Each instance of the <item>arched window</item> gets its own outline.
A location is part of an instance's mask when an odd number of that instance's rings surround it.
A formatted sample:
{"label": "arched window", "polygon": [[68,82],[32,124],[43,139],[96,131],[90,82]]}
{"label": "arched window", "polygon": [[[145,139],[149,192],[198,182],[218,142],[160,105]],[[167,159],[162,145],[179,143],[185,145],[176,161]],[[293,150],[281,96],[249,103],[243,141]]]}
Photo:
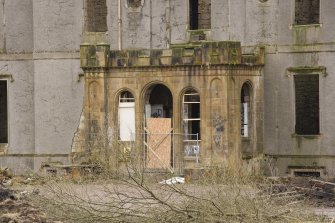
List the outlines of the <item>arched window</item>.
{"label": "arched window", "polygon": [[119,94],[119,106],[118,110],[119,120],[119,137],[121,141],[134,141],[135,139],[135,99],[132,93],[128,91],[124,91]]}
{"label": "arched window", "polygon": [[182,112],[182,116],[184,136],[184,140],[185,156],[198,156],[200,151],[199,143],[201,138],[200,135],[200,96],[198,92],[193,89],[190,89],[185,92],[183,96]]}
{"label": "arched window", "polygon": [[246,83],[244,83],[241,90],[241,136],[244,137],[249,137],[250,135],[250,119],[251,119],[250,115],[251,89],[250,84]]}

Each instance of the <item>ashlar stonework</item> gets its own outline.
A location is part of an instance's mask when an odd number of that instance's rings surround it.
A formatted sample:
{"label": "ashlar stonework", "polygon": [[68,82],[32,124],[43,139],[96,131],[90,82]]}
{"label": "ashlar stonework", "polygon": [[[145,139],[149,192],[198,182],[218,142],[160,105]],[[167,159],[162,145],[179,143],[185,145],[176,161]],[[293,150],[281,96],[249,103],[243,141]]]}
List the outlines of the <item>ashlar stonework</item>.
{"label": "ashlar stonework", "polygon": [[[104,151],[109,150],[114,157],[116,165],[120,165],[122,155],[125,151],[129,152],[125,146],[124,142],[136,144],[136,151],[132,151],[146,166],[148,171],[169,171],[182,174],[185,169],[213,166],[230,166],[237,169],[241,164],[243,157],[254,157],[260,155],[257,146],[262,137],[262,87],[263,77],[262,70],[264,63],[264,50],[259,48],[257,54],[245,56],[241,54],[241,46],[239,42],[226,42],[198,42],[183,46],[177,45],[165,50],[127,50],[123,51],[109,50],[109,44],[97,44],[93,42],[88,42],[81,45],[81,66],[84,71],[85,81],[84,128],[79,131],[83,138],[81,146],[75,148],[76,157],[80,157],[80,153],[87,154],[94,148]],[[246,82],[250,87],[249,122],[248,137],[241,137],[241,88]],[[126,139],[122,132],[122,106],[126,106],[125,100],[129,101],[129,118],[134,115],[134,128],[132,133],[133,137]],[[162,129],[164,120],[169,120],[168,127]],[[129,92],[130,97],[124,96],[120,99],[123,92]]]}

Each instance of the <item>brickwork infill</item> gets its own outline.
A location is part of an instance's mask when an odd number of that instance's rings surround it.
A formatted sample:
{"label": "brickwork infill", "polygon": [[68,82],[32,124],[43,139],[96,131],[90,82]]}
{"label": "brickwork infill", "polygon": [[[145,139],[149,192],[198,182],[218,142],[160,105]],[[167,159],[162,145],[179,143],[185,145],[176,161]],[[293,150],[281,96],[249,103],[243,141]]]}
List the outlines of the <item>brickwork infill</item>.
{"label": "brickwork infill", "polygon": [[296,0],[295,3],[295,24],[299,25],[314,24],[318,24],[319,22],[320,0]]}
{"label": "brickwork infill", "polygon": [[211,29],[211,1],[209,0],[199,0],[198,5],[198,29]]}
{"label": "brickwork infill", "polygon": [[8,119],[7,108],[7,82],[2,80],[1,82],[0,80],[0,143],[8,143],[8,122],[7,117]]}
{"label": "brickwork infill", "polygon": [[319,79],[318,75],[313,75],[307,74],[305,75],[295,75],[294,79],[295,83],[295,99],[296,121],[296,127],[295,125],[296,134],[307,135],[314,135],[319,134]]}
{"label": "brickwork infill", "polygon": [[106,0],[87,0],[87,6],[86,4],[87,10],[87,16],[86,20],[87,24],[87,31],[90,32],[103,32],[107,31],[107,19],[106,21],[107,13],[107,9]]}

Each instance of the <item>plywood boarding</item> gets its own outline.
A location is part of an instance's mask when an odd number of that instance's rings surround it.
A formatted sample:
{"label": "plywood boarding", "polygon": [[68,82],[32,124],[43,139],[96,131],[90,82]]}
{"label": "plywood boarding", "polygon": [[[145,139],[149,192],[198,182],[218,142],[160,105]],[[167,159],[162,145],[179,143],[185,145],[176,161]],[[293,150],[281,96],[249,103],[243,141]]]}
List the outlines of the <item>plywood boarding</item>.
{"label": "plywood boarding", "polygon": [[147,158],[147,168],[154,169],[170,169],[171,167],[170,163],[171,157],[171,118],[147,118],[147,129],[148,133],[147,142],[148,147]]}

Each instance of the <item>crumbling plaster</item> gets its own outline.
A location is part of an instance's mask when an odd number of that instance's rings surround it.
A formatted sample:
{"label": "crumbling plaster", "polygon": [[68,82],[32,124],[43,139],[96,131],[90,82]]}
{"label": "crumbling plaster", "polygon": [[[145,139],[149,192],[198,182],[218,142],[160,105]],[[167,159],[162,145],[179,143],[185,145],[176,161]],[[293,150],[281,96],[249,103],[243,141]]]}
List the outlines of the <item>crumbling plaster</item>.
{"label": "crumbling plaster", "polygon": [[[264,148],[264,153],[282,156],[287,155],[312,155],[316,157],[307,162],[334,167],[334,162],[330,157],[335,156],[332,136],[335,131],[332,109],[333,89],[335,82],[333,65],[335,48],[334,42],[335,26],[333,19],[335,12],[335,0],[322,0],[320,7],[320,24],[309,26],[294,26],[294,0],[271,0],[264,2],[256,0],[212,0],[212,19],[211,40],[218,41],[226,40],[241,41],[244,51],[249,51],[257,44],[266,44],[266,52],[264,72]],[[82,0],[0,0],[0,73],[11,73],[15,81],[9,84],[9,102],[10,112],[9,116],[10,142],[8,146],[8,154],[32,153],[32,156],[22,159],[24,163],[37,167],[39,163],[48,158],[47,154],[64,154],[70,151],[72,137],[78,126],[83,102],[83,82],[76,82],[78,73],[82,72],[79,66],[79,48],[82,38],[84,9]],[[171,44],[181,44],[187,42],[188,16],[188,0],[144,0],[144,5],[135,10],[126,7],[126,0],[121,0],[122,49],[145,48],[166,48]],[[320,120],[321,136],[315,139],[302,138],[302,146],[298,147],[297,138],[292,137],[294,126],[294,90],[291,77],[286,76],[287,67],[322,66],[326,67],[328,76],[320,76]],[[118,0],[106,0],[108,8],[108,43],[112,49],[119,49]],[[276,163],[283,174],[287,165],[301,164],[303,158],[283,158]],[[11,156],[6,160],[1,156],[1,166],[14,162],[20,162],[18,157]],[[42,159],[40,153],[45,154]],[[58,159],[64,160],[64,156]]]}

